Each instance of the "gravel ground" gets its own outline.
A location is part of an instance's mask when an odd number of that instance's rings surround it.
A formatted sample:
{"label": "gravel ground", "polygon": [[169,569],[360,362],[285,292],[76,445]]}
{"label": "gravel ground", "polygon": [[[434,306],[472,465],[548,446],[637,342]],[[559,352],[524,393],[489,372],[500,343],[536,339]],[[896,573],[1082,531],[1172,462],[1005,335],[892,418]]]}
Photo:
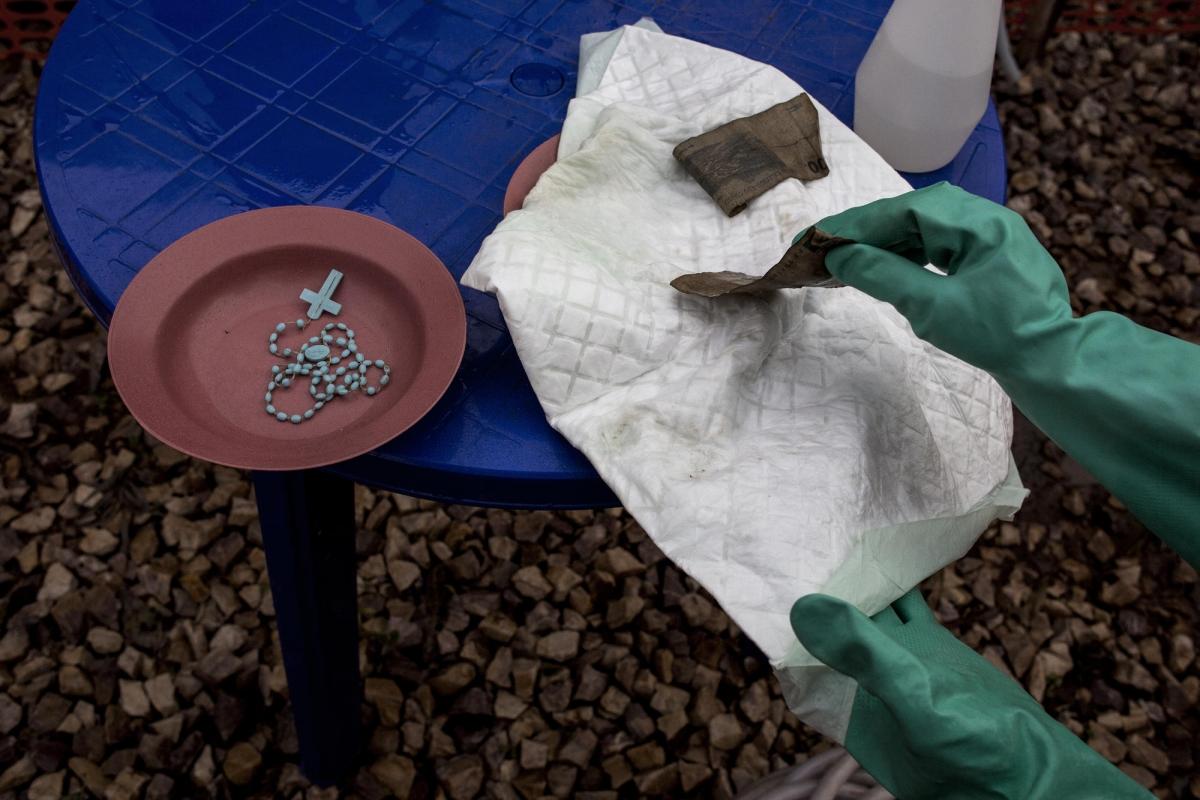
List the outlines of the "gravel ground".
{"label": "gravel ground", "polygon": [[[6,257],[0,288],[0,750],[0,798],[337,797],[623,797],[660,794],[727,797],[757,778],[829,745],[788,713],[763,657],[702,590],[667,562],[633,520],[619,510],[515,513],[443,505],[362,489],[357,494],[360,601],[369,752],[351,788],[317,790],[300,776],[255,507],[245,474],[193,461],[154,441],[127,415],[104,368],[104,331],[81,306],[48,241],[31,162],[30,121],[36,78],[29,70],[0,82],[0,242]],[[1015,523],[993,527],[967,557],[926,582],[932,606],[955,633],[1022,682],[1057,717],[1160,797],[1200,797],[1195,759],[1200,737],[1196,572],[1161,545],[1075,463],[1025,423],[1014,447],[1033,496]],[[1024,213],[1069,274],[1077,310],[1113,309],[1192,341],[1200,340],[1200,204],[1197,200],[1198,40],[1063,36],[1053,40],[1046,68],[997,91],[1010,147],[1012,206]]]}

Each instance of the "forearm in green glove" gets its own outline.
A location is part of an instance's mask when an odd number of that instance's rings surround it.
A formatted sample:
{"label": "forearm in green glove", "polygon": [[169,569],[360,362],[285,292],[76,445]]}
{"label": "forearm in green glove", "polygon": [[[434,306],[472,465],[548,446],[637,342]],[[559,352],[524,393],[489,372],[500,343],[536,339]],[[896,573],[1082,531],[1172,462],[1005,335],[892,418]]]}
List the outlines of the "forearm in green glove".
{"label": "forearm in green glove", "polygon": [[792,627],[803,645],[822,662],[859,682],[844,744],[866,770],[901,800],[980,800],[987,797],[1014,800],[1079,800],[1153,797],[1052,718],[1022,688],[938,624],[917,589],[912,591],[870,620],[850,604],[825,595],[813,594],[796,601],[791,613]]}
{"label": "forearm in green glove", "polygon": [[[992,374],[1022,412],[1120,499],[1143,523],[1200,569],[1200,347],[1140,326],[1116,314],[1100,312],[1074,318],[1060,268],[1017,213],[944,183],[823,218],[815,227],[827,233],[857,241],[827,254],[826,266],[840,280],[896,307],[909,321],[916,334],[941,349]],[[921,267],[929,262],[948,273],[940,276]]]}

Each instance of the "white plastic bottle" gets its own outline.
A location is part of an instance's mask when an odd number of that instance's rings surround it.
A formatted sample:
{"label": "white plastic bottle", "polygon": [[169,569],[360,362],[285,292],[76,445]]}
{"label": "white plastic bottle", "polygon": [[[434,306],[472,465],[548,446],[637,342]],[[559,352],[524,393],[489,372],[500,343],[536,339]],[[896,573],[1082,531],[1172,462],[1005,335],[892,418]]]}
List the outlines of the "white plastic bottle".
{"label": "white plastic bottle", "polygon": [[953,159],[983,115],[988,101],[1002,0],[895,0],[857,72],[854,130],[898,171],[921,172],[938,169]]}

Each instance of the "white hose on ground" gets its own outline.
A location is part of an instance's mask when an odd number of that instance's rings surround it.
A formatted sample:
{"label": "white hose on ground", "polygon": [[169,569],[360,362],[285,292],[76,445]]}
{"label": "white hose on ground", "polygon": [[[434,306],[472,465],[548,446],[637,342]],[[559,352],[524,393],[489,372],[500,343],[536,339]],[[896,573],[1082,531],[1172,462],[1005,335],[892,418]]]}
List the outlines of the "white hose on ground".
{"label": "white hose on ground", "polygon": [[754,784],[745,791],[738,795],[738,800],[783,800],[787,798],[808,796],[826,766],[840,757],[845,752],[837,747],[812,757],[796,766],[774,772]]}
{"label": "white hose on ground", "polygon": [[857,761],[847,753],[836,765],[829,769],[815,791],[810,795],[810,800],[836,800],[847,781],[859,768]]}
{"label": "white hose on ground", "polygon": [[812,757],[798,765],[777,771],[757,782],[738,795],[736,800],[865,800],[893,800],[892,796],[875,782],[843,748],[834,748]]}

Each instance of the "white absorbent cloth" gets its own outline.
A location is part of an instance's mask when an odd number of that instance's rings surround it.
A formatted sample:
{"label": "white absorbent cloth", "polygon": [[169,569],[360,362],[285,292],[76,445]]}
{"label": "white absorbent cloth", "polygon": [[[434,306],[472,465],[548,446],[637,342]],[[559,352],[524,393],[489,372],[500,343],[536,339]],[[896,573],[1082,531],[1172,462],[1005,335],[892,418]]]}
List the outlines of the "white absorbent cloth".
{"label": "white absorbent cloth", "polygon": [[783,255],[793,236],[825,215],[911,189],[899,175],[819,103],[821,138],[830,176],[810,183],[787,180],[729,219],[671,156],[678,142],[796,96],[803,88],[769,65],[642,27],[625,27],[602,40],[601,72],[569,106],[556,164],[541,177],[520,211],[511,214],[487,237],[462,283],[496,295],[525,370],[551,424],[580,449],[660,548],[707,589],[776,666],[794,711],[839,740],[848,720],[855,685],[815,661],[796,642],[787,617],[794,599],[815,591],[840,596],[872,615],[967,550],[992,519],[1015,512],[1025,495],[1010,458],[1010,401],[989,376],[918,340],[898,311],[851,288],[789,290],[762,297],[733,296],[712,300],[681,294],[668,285],[682,273],[727,270],[761,275]]}

